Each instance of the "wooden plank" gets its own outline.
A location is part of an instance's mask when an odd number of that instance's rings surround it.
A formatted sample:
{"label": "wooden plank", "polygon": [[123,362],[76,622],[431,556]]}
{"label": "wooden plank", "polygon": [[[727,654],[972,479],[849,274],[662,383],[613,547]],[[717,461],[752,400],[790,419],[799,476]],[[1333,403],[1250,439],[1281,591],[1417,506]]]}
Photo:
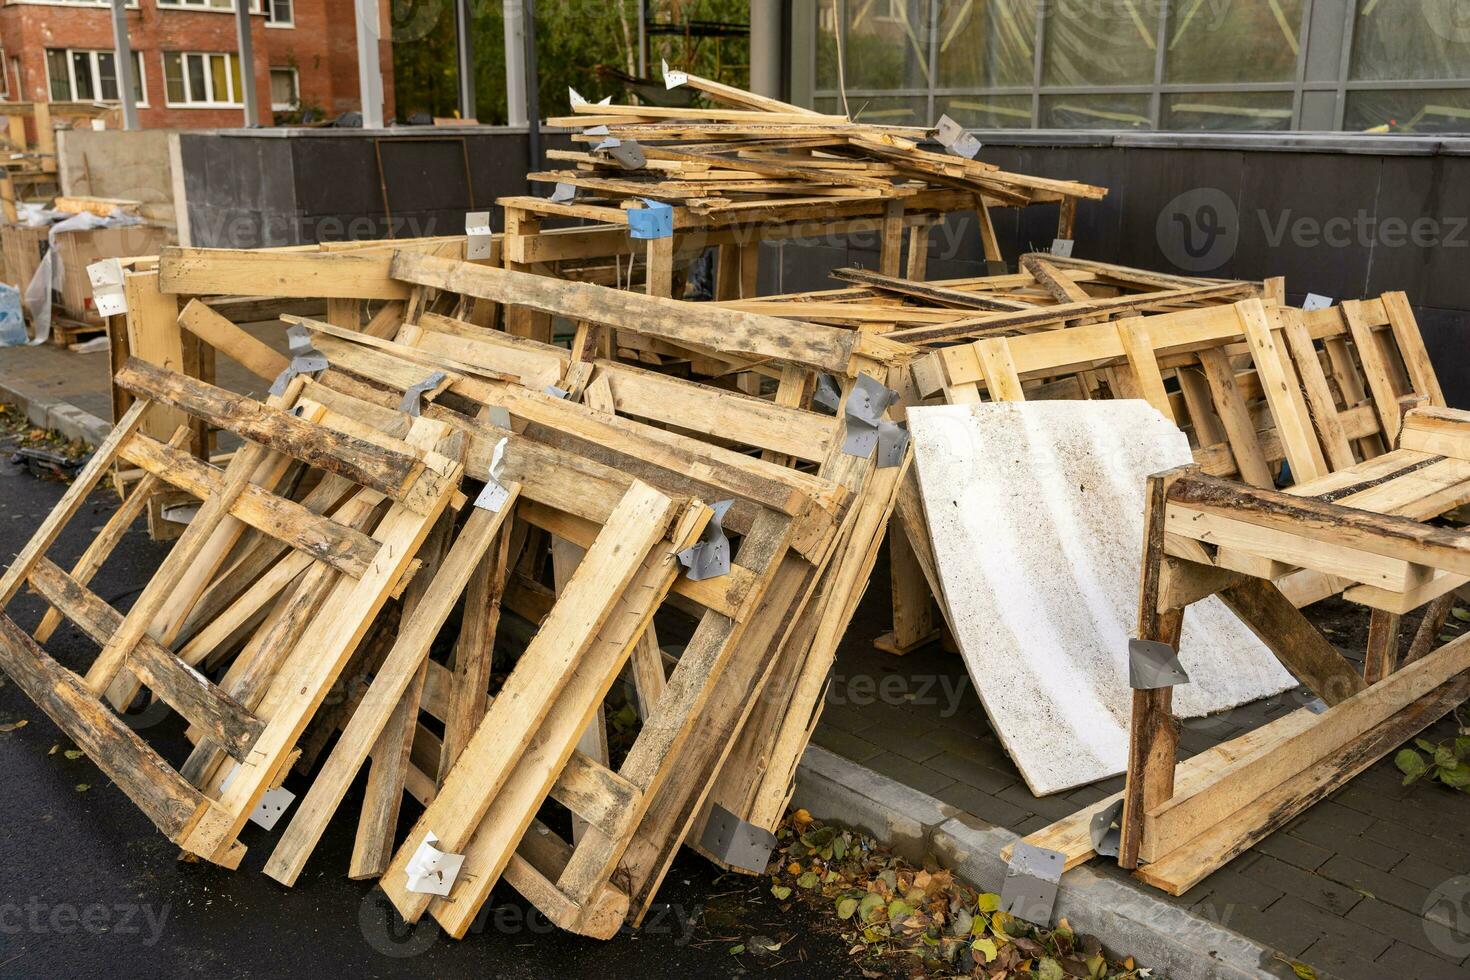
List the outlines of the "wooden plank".
{"label": "wooden plank", "polygon": [[[460,877],[447,900],[434,900],[432,908],[435,919],[454,937],[464,936],[519,843],[523,843],[532,818],[570,760],[578,741],[598,711],[642,631],[665,596],[673,576],[670,547],[661,543],[649,551],[623,594],[618,597],[574,675],[559,689],[534,738],[527,744],[465,846],[466,865],[474,870],[475,878]],[[558,609],[571,597],[584,570],[594,558],[595,545],[585,555],[557,604]],[[674,535],[675,547],[687,540],[695,525],[685,518]],[[474,744],[446,783],[446,789],[463,770]],[[618,827],[628,820],[632,806],[611,817]],[[584,832],[597,833],[595,826],[588,823]],[[490,711],[505,697],[503,688]],[[483,726],[475,738],[486,737]]]}
{"label": "wooden plank", "polygon": [[1159,366],[1155,349],[1150,333],[1150,321],[1146,318],[1131,318],[1117,322],[1117,329],[1131,369],[1134,382],[1137,386],[1140,396],[1171,422],[1176,421]]}
{"label": "wooden plank", "polygon": [[1219,597],[1277,657],[1291,673],[1329,705],[1337,704],[1362,691],[1366,684],[1354,668],[1291,603],[1270,581],[1250,579],[1220,591]]}
{"label": "wooden plank", "polygon": [[1348,328],[1381,424],[1385,441],[1390,449],[1397,445],[1401,419],[1398,397],[1388,366],[1367,319],[1364,305],[1357,301],[1344,301],[1341,305],[1341,315]]}
{"label": "wooden plank", "polygon": [[[447,706],[441,717],[445,727],[435,785],[441,785],[472,736],[475,728],[487,709],[494,647],[508,575],[513,557],[518,557],[519,548],[512,545],[514,534],[502,527],[498,535],[496,548],[485,555],[471,577],[465,591],[464,611],[460,634],[455,647]],[[519,536],[523,546],[526,535],[523,530]]]}
{"label": "wooden plank", "polygon": [[1144,860],[1158,860],[1291,777],[1307,769],[1347,743],[1389,719],[1410,704],[1470,669],[1470,636],[1450,643],[1427,657],[1316,716],[1316,722],[1289,740],[1265,745],[1220,771],[1211,782],[1186,796],[1177,796],[1150,808],[1146,816]]}
{"label": "wooden plank", "polygon": [[1303,320],[1293,310],[1283,310],[1281,314],[1282,334],[1293,363],[1300,378],[1311,418],[1315,426],[1329,469],[1340,470],[1352,466],[1356,461],[1313,342]]}
{"label": "wooden plank", "polygon": [[474,507],[420,601],[397,632],[397,638],[376,673],[367,695],[352,716],[333,750],[301,802],[264,869],[267,875],[289,886],[295,882],[330,819],[409,685],[417,678],[434,639],[498,533],[513,513],[519,486],[509,485],[510,498],[498,513]]}
{"label": "wooden plank", "polygon": [[279,297],[404,300],[409,297],[409,286],[388,274],[393,252],[366,250],[354,252],[283,252],[272,250],[194,248],[169,246],[160,251],[158,270],[159,289],[166,293],[209,296],[226,295],[268,295]]}
{"label": "wooden plank", "polygon": [[434,495],[433,478],[428,488],[420,487],[425,461],[378,446],[365,440],[308,423],[280,409],[173,372],[169,372],[135,359],[130,359],[116,380],[125,388],[165,404],[176,406],[216,427],[229,430],[246,439],[381,492],[413,508],[422,506],[421,497],[426,493]]}
{"label": "wooden plank", "polygon": [[[311,511],[302,505],[252,484],[244,488],[228,510],[232,516],[311,557],[355,577],[363,575],[377,554],[378,546],[369,536]],[[164,480],[202,499],[218,494],[224,485],[224,475],[219,469],[175,447],[165,446],[140,434],[123,447],[122,457],[145,470],[150,477]]]}
{"label": "wooden plank", "polygon": [[211,804],[184,780],[118,716],[98,700],[75,674],[58,664],[7,616],[0,612],[0,667],[53,722],[117,785],[170,840],[181,841]]}
{"label": "wooden plank", "polygon": [[1371,615],[1363,677],[1364,682],[1369,685],[1375,684],[1397,670],[1399,655],[1400,615],[1375,609]]}
{"label": "wooden plank", "polygon": [[385,890],[406,921],[418,921],[433,897],[406,890],[406,864],[430,830],[441,840],[440,849],[462,853],[551,706],[552,694],[566,685],[620,597],[639,570],[644,557],[662,539],[674,515],[675,503],[645,484],[634,483],[587,554],[567,588],[506,681],[442,789],[402,844],[382,882]]}
{"label": "wooden plank", "polygon": [[689,307],[679,301],[528,274],[461,263],[405,252],[394,259],[393,274],[400,279],[511,305],[528,307],[546,313],[738,354],[779,359],[848,375],[858,336],[852,332],[814,325],[796,333],[783,321],[720,307],[701,307],[699,317],[691,317]]}
{"label": "wooden plank", "polygon": [[989,401],[1025,401],[1025,395],[1011,354],[1008,340],[1004,337],[977,341],[974,346],[975,355],[979,359]]}
{"label": "wooden plank", "polygon": [[1254,423],[1236,384],[1235,374],[1227,356],[1220,350],[1199,351],[1199,360],[1213,396],[1214,404],[1228,437],[1231,450],[1242,479],[1254,487],[1275,487],[1275,482],[1258,439]]}
{"label": "wooden plank", "polygon": [[[1119,866],[1136,868],[1145,836],[1145,813],[1173,796],[1178,733],[1172,717],[1172,686],[1133,691],[1123,812],[1120,818]],[[1178,650],[1183,622],[1183,609],[1159,609],[1167,501],[1170,488],[1181,476],[1177,470],[1149,477],[1146,499],[1144,548],[1139,588],[1138,639],[1164,643]]]}
{"label": "wooden plank", "polygon": [[289,359],[240,328],[200,300],[192,299],[180,313],[178,319],[180,325],[217,350],[233,359],[262,379],[272,381],[289,367]]}
{"label": "wooden plank", "polygon": [[1365,553],[1464,574],[1470,574],[1470,536],[1394,515],[1381,515],[1265,489],[1245,487],[1210,477],[1191,475],[1178,480],[1170,487],[1170,508],[1178,505],[1193,511],[1221,516],[1255,526],[1359,550]]}
{"label": "wooden plank", "polygon": [[[234,841],[261,795],[277,780],[288,754],[406,570],[439,513],[447,506],[461,473],[457,464],[447,473],[437,497],[431,499],[426,514],[417,514],[405,507],[392,507],[373,532],[382,545],[380,559],[361,580],[341,579],[322,605],[322,612],[272,683],[273,692],[294,691],[293,697],[276,705],[249,761],[242,764],[220,796],[219,812],[206,815],[185,843],[185,848],[215,860],[232,857],[237,863],[242,850]],[[446,434],[446,426],[426,418],[415,419],[408,441],[416,445],[431,446]]]}
{"label": "wooden plank", "polygon": [[[379,733],[371,752],[368,777],[358,817],[355,839],[347,876],[355,880],[378,877],[391,857],[414,737],[418,724],[423,688],[428,668],[426,651],[406,687],[399,693],[388,721]],[[424,564],[408,585],[401,601],[401,615],[409,628],[414,626],[413,618],[441,569],[456,515],[444,514],[418,552]],[[445,619],[467,581],[458,576],[451,583],[459,588],[439,601]],[[489,546],[472,533],[470,544],[476,550],[464,560],[475,568]],[[436,635],[443,621],[432,623],[424,632],[410,635],[417,649],[428,650],[423,638]],[[481,518],[498,524],[503,520],[502,511]],[[403,637],[406,631],[401,625],[398,636]]]}
{"label": "wooden plank", "polygon": [[1434,368],[1424,344],[1417,322],[1405,293],[1396,291],[1383,294],[1382,300],[1399,353],[1402,358],[1414,391],[1427,396],[1430,405],[1442,407],[1446,405],[1445,398]]}
{"label": "wooden plank", "polygon": [[[70,577],[84,587],[102,566],[142,512],[151,496],[162,482],[155,473],[144,474],[94,539],[90,542],[71,570]],[[47,610],[33,636],[37,643],[44,645],[62,620],[60,612],[53,608]],[[187,427],[180,426],[168,444],[169,448],[178,449],[188,442],[191,433]]]}
{"label": "wooden plank", "polygon": [[1312,480],[1325,475],[1329,470],[1313,429],[1307,406],[1290,360],[1278,344],[1262,303],[1256,300],[1237,304],[1235,309],[1242,322],[1253,360],[1295,480]]}
{"label": "wooden plank", "polygon": [[[234,758],[243,760],[264,727],[260,720],[150,637],[144,636],[135,648],[129,662],[130,668],[139,674],[145,685],[190,722],[204,730]],[[35,566],[28,581],[42,596],[99,645],[105,645],[123,622],[123,616],[44,556]]]}

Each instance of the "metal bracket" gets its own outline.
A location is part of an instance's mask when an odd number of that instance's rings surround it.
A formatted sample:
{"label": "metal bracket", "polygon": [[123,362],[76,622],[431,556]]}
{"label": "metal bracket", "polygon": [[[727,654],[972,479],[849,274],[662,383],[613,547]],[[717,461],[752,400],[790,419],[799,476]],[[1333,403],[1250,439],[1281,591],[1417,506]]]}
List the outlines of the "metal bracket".
{"label": "metal bracket", "polygon": [[491,216],[489,211],[476,211],[466,213],[465,229],[467,238],[466,260],[491,259],[493,239],[491,224]]}
{"label": "metal bracket", "polygon": [[[568,88],[570,105],[574,108],[578,106],[592,104],[586,98],[582,96],[573,88]],[[607,97],[595,104],[600,105],[611,105],[612,96]]]}
{"label": "metal bracket", "polygon": [[1125,801],[1121,799],[1095,815],[1090,822],[1090,830],[1093,849],[1098,855],[1106,857],[1116,857],[1120,849],[1121,831],[1119,825]]}
{"label": "metal bracket", "polygon": [[494,448],[485,486],[474,500],[474,506],[483,509],[498,513],[509,498],[509,491],[500,483],[500,477],[504,467],[504,455],[508,442],[508,438],[502,437]]}
{"label": "metal bracket", "polygon": [[92,288],[94,305],[99,315],[106,317],[125,314],[127,310],[127,302],[123,287],[124,275],[119,258],[109,258],[87,265],[87,272]]}
{"label": "metal bracket", "polygon": [[1054,908],[1060,877],[1065,868],[1065,854],[1017,841],[1007,868],[1001,894],[1001,908],[1008,913],[1033,924],[1049,926]]}
{"label": "metal bracket", "polygon": [[661,60],[662,70],[662,75],[667,89],[672,89],[683,85],[688,82],[688,76],[687,72],[680,70],[671,70],[666,59]]}
{"label": "metal bracket", "polygon": [[657,239],[673,237],[673,209],[671,205],[640,197],[644,207],[626,211],[631,239]]}
{"label": "metal bracket", "polygon": [[608,147],[609,155],[625,170],[640,170],[647,164],[646,156],[638,142],[631,140],[625,141],[616,141],[615,145]]}
{"label": "metal bracket", "polygon": [[574,185],[563,182],[558,182],[555,186],[552,193],[548,199],[553,203],[569,203],[576,199],[578,188]]}
{"label": "metal bracket", "polygon": [[1071,239],[1056,238],[1053,242],[1049,253],[1055,257],[1068,258],[1072,257],[1075,244],[1075,240]]}
{"label": "metal bracket", "polygon": [[561,388],[555,385],[547,384],[543,390],[547,394],[560,399],[566,399],[569,395],[569,391]]}
{"label": "metal bracket", "polygon": [[411,892],[443,896],[448,895],[464,863],[466,856],[442,851],[433,846],[440,841],[432,831],[427,831],[424,839],[409,861],[405,869],[407,877],[406,889]]}
{"label": "metal bracket", "polygon": [[1190,679],[1178,660],[1178,651],[1167,643],[1130,638],[1128,643],[1130,687],[1135,690],[1153,690],[1189,683]]}
{"label": "metal bracket", "polygon": [[936,126],[936,139],[948,152],[966,159],[974,159],[983,145],[978,138],[964,129],[960,124],[947,115],[942,115]]}
{"label": "metal bracket", "polygon": [[700,843],[704,850],[725,865],[754,874],[764,873],[777,842],[775,836],[762,828],[742,820],[716,802],[711,808]]}
{"label": "metal bracket", "polygon": [[1321,697],[1314,697],[1303,705],[1308,711],[1314,714],[1321,714],[1327,711],[1329,706]]}
{"label": "metal bracket", "polygon": [[279,374],[270,387],[269,393],[276,396],[283,395],[291,379],[300,374],[316,374],[327,369],[329,365],[327,358],[313,347],[311,340],[311,333],[304,325],[296,324],[287,329],[288,345],[292,358],[286,369]]}
{"label": "metal bracket", "polygon": [[[272,830],[297,796],[282,786],[266,790],[250,815],[249,820],[268,831]],[[236,762],[221,782],[221,793],[227,789],[241,767]]]}
{"label": "metal bracket", "polygon": [[881,420],[878,427],[878,441],[876,467],[882,469],[897,467],[901,463],[910,441],[910,433],[906,422]]}
{"label": "metal bracket", "polygon": [[[845,407],[846,432],[842,449],[845,454],[866,458],[879,446],[881,425],[886,421],[882,417],[887,408],[897,400],[898,394],[868,375],[860,375],[848,396]],[[897,436],[890,433],[889,440],[896,440]],[[897,424],[889,422],[890,426]]]}
{"label": "metal bracket", "polygon": [[421,381],[407,388],[398,409],[412,417],[419,417],[421,413],[421,407],[424,396],[441,385],[447,376],[444,371],[435,371]]}
{"label": "metal bracket", "polygon": [[1330,308],[1333,304],[1334,300],[1330,297],[1321,294],[1309,293],[1305,299],[1302,308],[1304,312],[1311,312]]}
{"label": "metal bracket", "polygon": [[818,375],[816,384],[812,399],[813,406],[827,414],[835,416],[841,405],[841,391],[833,375],[823,373]]}
{"label": "metal bracket", "polygon": [[699,542],[677,554],[678,560],[687,569],[686,575],[692,582],[728,574],[730,567],[730,543],[722,528],[723,518],[733,504],[733,500],[723,500],[710,505],[713,513],[702,534]]}

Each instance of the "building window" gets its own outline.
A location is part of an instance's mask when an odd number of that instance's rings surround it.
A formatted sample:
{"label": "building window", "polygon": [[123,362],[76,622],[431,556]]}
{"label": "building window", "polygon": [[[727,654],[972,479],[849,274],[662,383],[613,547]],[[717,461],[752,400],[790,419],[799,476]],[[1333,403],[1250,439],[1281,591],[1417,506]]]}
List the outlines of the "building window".
{"label": "building window", "polygon": [[293,0],[262,0],[266,19],[267,26],[281,28],[294,26],[294,11]]}
{"label": "building window", "polygon": [[[51,101],[119,101],[118,79],[114,52],[67,49],[48,49],[46,53],[50,96]],[[146,86],[141,52],[133,51],[134,66],[133,93],[135,104],[147,105]]]}
{"label": "building window", "polygon": [[204,53],[164,52],[163,57],[166,88],[166,103],[171,106],[240,106],[243,98],[238,57],[232,53]]}
{"label": "building window", "polygon": [[[199,9],[219,11],[234,11],[236,8],[234,0],[158,0],[158,6],[163,9]],[[269,0],[250,0],[250,9],[252,13],[264,13],[263,3],[269,4]]]}
{"label": "building window", "polygon": [[299,105],[299,89],[298,70],[293,67],[271,67],[270,73],[272,111],[293,111]]}

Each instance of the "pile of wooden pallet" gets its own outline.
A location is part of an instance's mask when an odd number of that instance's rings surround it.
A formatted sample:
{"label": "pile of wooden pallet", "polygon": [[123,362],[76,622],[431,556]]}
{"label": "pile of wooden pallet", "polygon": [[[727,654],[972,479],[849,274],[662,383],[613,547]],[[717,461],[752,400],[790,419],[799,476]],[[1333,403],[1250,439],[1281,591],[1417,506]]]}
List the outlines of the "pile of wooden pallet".
{"label": "pile of wooden pallet", "polygon": [[[794,336],[784,320],[518,273],[436,255],[432,246],[344,264],[341,254],[164,251],[153,270],[125,274],[130,320],[170,311],[193,342],[246,367],[273,393],[259,401],[135,358],[122,363],[115,382],[132,399],[112,434],[0,581],[0,596],[31,629],[0,617],[0,665],[173,842],[200,859],[238,868],[247,821],[278,828],[266,874],[294,883],[359,772],[368,769],[367,796],[358,811],[350,876],[376,877],[406,920],[428,913],[460,937],[502,877],[563,928],[603,938],[642,917],[682,843],[730,866],[764,871],[763,838],[779,821],[822,700],[835,648],[867,582],[909,458],[900,431],[884,418],[905,349],[852,331],[816,326]],[[272,263],[308,283],[327,268],[355,270],[357,296],[400,292],[377,309],[329,304],[329,320],[294,315],[288,355],[241,329],[200,297],[238,294],[241,277]],[[197,498],[199,508],[130,609],[115,611],[87,585],[149,500],[172,490]],[[782,383],[769,399],[626,366],[606,357],[615,330],[693,351],[772,364]],[[122,464],[135,470],[124,503],[69,571],[46,553],[107,472]],[[570,349],[486,329],[466,319],[486,303],[575,323]],[[173,759],[115,713],[151,696],[183,717],[189,750]],[[70,670],[41,647],[66,619],[101,648],[91,665]],[[212,433],[240,443],[220,465],[200,457]],[[832,413],[799,407],[820,382]],[[395,834],[403,806],[419,812],[407,836]],[[42,598],[25,610],[15,601],[25,586]]]}
{"label": "pile of wooden pallet", "polygon": [[[715,297],[736,300],[756,296],[760,242],[873,233],[879,242],[881,273],[898,276],[906,239],[909,276],[923,279],[930,230],[949,214],[974,211],[985,261],[1004,266],[991,208],[1056,207],[1056,238],[1071,242],[1079,202],[1105,198],[1105,187],[1002,171],[956,141],[960,131],[947,121],[935,130],[871,125],[798,107],[695,76],[665,70],[667,84],[693,89],[708,105],[676,108],[588,103],[573,96],[573,114],[550,122],[583,130],[572,137],[583,148],[549,151],[548,157],[562,168],[529,174],[531,181],[556,186],[549,196],[512,196],[497,200],[504,213],[504,253],[508,268],[627,287],[641,285],[653,295],[682,295],[680,281],[689,261],[711,246],[720,248]],[[543,228],[559,218],[596,222],[579,228]],[[933,135],[955,149],[919,145]],[[663,223],[667,230],[651,233],[645,227]]]}

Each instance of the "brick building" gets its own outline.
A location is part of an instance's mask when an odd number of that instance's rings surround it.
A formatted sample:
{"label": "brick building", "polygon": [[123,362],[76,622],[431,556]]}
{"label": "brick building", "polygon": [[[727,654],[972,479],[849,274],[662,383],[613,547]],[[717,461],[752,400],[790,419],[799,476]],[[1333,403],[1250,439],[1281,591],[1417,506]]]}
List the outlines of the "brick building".
{"label": "brick building", "polygon": [[[135,86],[141,124],[149,128],[211,128],[243,125],[243,105],[233,0],[128,0],[127,27],[142,86]],[[353,0],[250,0],[256,7],[250,23],[260,124],[271,125],[274,113],[307,107],[328,118],[359,107]],[[110,6],[103,0],[4,0],[0,10],[0,63],[4,67],[0,98],[9,101],[115,101],[118,93]],[[381,52],[387,119],[393,113],[392,56],[386,39]],[[388,2],[383,0],[380,16],[387,37]]]}

